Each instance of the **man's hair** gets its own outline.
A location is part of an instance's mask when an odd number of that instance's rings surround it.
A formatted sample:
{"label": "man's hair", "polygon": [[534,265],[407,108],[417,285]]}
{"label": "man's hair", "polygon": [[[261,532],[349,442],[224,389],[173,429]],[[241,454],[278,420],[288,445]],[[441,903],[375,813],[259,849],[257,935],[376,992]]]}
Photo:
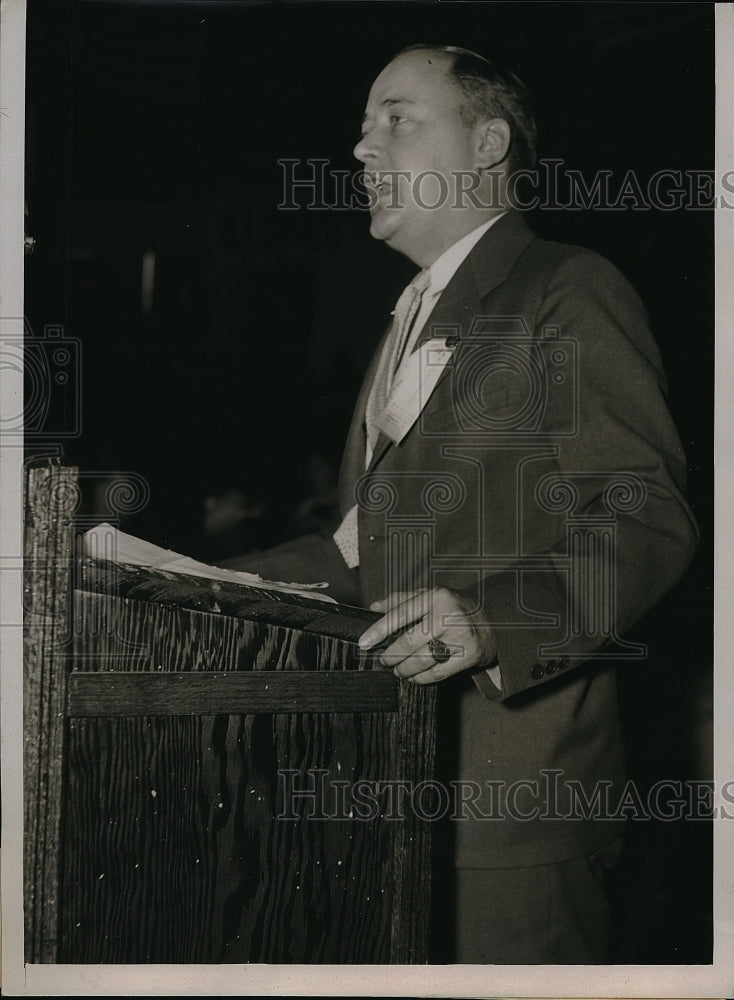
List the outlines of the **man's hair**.
{"label": "man's hair", "polygon": [[508,156],[508,172],[523,169],[532,169],[536,164],[536,152],[537,130],[530,96],[523,82],[511,71],[472,51],[460,47],[425,43],[410,45],[399,51],[396,56],[413,51],[431,51],[445,53],[452,57],[448,72],[463,93],[464,99],[460,108],[461,119],[467,127],[471,127],[479,121],[492,118],[502,118],[510,126],[511,138]]}

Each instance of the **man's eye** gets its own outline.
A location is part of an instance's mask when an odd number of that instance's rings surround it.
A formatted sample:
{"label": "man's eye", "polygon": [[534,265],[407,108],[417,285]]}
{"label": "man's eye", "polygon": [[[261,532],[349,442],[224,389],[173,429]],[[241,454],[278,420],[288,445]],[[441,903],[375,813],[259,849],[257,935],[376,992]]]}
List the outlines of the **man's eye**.
{"label": "man's eye", "polygon": [[397,113],[393,113],[389,115],[389,120],[392,126],[393,125],[399,124],[407,120],[404,116]]}

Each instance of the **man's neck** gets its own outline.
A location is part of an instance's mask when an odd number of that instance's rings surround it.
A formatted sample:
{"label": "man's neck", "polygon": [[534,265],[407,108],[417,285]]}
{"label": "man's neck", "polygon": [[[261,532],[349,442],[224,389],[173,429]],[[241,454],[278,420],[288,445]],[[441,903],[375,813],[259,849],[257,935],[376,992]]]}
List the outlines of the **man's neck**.
{"label": "man's neck", "polygon": [[439,241],[429,247],[420,249],[415,255],[408,253],[409,258],[421,268],[429,268],[451,248],[481,227],[485,226],[506,213],[506,208],[499,208],[490,211],[472,212],[467,218],[465,224],[444,235]]}

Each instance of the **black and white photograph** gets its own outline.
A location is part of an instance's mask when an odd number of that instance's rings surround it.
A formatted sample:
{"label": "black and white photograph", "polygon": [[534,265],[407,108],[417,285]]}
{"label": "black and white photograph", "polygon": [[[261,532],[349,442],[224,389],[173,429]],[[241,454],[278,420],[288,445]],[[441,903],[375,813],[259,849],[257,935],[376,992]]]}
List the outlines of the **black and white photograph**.
{"label": "black and white photograph", "polygon": [[730,107],[734,6],[709,3],[440,2],[425,0],[3,0],[0,9],[0,369],[2,732],[3,990],[9,995],[233,995],[714,997],[732,995],[734,788],[730,677],[731,362],[734,152]]}

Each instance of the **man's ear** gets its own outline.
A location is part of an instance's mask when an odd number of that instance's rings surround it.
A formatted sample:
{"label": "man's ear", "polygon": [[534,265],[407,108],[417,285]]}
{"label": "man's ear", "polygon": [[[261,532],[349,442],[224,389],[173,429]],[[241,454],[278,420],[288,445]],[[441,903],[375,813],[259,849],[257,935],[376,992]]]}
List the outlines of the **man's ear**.
{"label": "man's ear", "polygon": [[476,124],[477,134],[477,168],[482,169],[489,169],[502,162],[506,157],[510,148],[511,136],[511,130],[509,125],[504,119],[494,118]]}

